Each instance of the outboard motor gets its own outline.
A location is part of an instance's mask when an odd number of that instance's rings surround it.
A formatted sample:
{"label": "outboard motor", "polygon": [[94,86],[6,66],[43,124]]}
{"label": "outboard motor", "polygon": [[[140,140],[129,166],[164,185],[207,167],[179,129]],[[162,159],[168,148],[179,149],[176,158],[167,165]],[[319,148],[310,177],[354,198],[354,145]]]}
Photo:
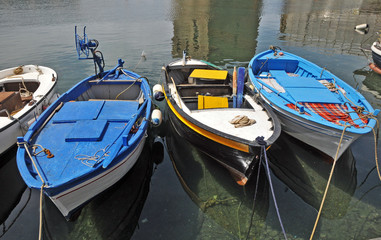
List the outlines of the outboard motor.
{"label": "outboard motor", "polygon": [[[85,31],[86,29],[86,25],[83,30],[83,35],[82,37],[77,34],[77,26],[75,26],[75,41],[78,58],[78,59],[82,60],[85,59],[93,59],[95,68],[95,75],[98,75],[98,73],[97,69],[99,69],[99,75],[103,73],[105,65],[103,54],[99,50],[95,50],[99,47],[99,43],[96,39],[91,39],[89,40]],[[89,56],[90,54],[91,52],[91,56]]]}

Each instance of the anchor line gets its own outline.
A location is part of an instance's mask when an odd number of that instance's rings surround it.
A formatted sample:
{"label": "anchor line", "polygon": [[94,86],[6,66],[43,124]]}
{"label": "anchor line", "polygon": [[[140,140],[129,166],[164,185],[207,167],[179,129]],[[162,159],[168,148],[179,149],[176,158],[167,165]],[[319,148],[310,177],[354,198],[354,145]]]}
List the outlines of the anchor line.
{"label": "anchor line", "polygon": [[267,174],[267,178],[268,178],[271,191],[274,203],[275,208],[280,225],[285,239],[287,240],[287,236],[285,232],[284,228],[279,211],[279,210],[275,195],[271,178],[268,161],[266,150],[265,145],[266,147],[266,142],[264,141],[264,137],[257,137],[256,140],[261,147],[261,158],[263,157],[265,161],[262,163],[265,165],[265,169]]}
{"label": "anchor line", "polygon": [[259,182],[260,171],[262,162],[262,145],[261,147],[261,156],[259,160],[258,167],[258,169],[256,183],[254,195],[252,211],[251,215],[249,228],[247,233],[246,240],[250,237],[249,236],[251,230],[254,214],[255,205],[257,194]]}
{"label": "anchor line", "polygon": [[334,160],[329,177],[325,190],[322,200],[317,217],[310,237],[310,240],[312,240],[318,223],[327,194],[330,184],[333,174],[338,158],[338,154],[339,152],[346,128],[352,126],[350,125],[345,125],[344,129],[343,129],[336,153]]}
{"label": "anchor line", "polygon": [[35,162],[30,152],[29,151],[28,146],[26,142],[21,142],[23,143],[16,143],[19,145],[23,144],[26,151],[28,155],[31,160],[34,167],[42,183],[40,191],[40,197],[39,214],[39,238],[37,239],[41,240],[42,238],[42,215],[43,193],[43,189],[45,186],[45,182],[39,171]]}

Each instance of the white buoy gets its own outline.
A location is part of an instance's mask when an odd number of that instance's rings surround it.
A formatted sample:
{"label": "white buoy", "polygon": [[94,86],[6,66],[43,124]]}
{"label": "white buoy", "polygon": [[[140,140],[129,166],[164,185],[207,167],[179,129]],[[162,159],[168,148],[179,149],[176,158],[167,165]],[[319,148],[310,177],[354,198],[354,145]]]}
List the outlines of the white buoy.
{"label": "white buoy", "polygon": [[364,30],[355,29],[356,32],[362,35],[363,35],[367,34],[367,30],[366,29]]}
{"label": "white buoy", "polygon": [[144,51],[144,49],[141,54],[141,58],[145,61],[146,61],[146,55]]}
{"label": "white buoy", "polygon": [[160,110],[158,109],[154,109],[152,112],[151,117],[151,121],[154,127],[160,126],[162,122],[162,114]]}
{"label": "white buoy", "polygon": [[368,28],[369,27],[368,24],[365,23],[363,24],[356,25],[355,29],[358,30],[364,30]]}
{"label": "white buoy", "polygon": [[164,98],[164,92],[162,86],[163,85],[157,84],[155,85],[154,85],[153,89],[153,93],[154,99],[158,101],[162,101]]}

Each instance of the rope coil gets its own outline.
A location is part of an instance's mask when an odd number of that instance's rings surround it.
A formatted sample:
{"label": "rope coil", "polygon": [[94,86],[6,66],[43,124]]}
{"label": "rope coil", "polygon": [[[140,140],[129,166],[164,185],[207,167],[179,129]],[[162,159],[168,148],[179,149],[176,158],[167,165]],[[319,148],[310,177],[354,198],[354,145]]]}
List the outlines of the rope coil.
{"label": "rope coil", "polygon": [[256,123],[257,122],[253,119],[248,118],[248,116],[244,115],[238,115],[233,118],[233,119],[228,122],[232,124],[233,124],[235,128],[239,128],[247,126],[250,126]]}
{"label": "rope coil", "polygon": [[[93,167],[97,164],[105,159],[105,157],[109,156],[109,152],[106,152],[106,148],[107,149],[109,145],[106,146],[106,147],[95,152],[92,156],[83,154],[79,154],[75,156],[75,159],[77,159],[81,161],[81,163],[89,167]],[[100,155],[98,155],[99,152],[104,152]]]}

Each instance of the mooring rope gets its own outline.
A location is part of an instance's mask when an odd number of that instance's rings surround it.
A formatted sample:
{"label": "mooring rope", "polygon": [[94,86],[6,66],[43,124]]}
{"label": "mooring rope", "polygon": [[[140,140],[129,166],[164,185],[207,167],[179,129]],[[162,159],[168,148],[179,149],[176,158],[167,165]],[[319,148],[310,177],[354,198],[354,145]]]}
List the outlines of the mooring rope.
{"label": "mooring rope", "polygon": [[333,174],[338,158],[338,154],[341,147],[341,145],[344,135],[346,128],[352,126],[350,125],[345,125],[343,130],[341,136],[338,146],[335,156],[334,160],[329,177],[325,190],[322,200],[317,217],[315,221],[315,222],[312,233],[311,232],[310,240],[312,240],[318,223],[322,210],[326,197],[330,184]]}
{"label": "mooring rope", "polygon": [[267,174],[273,199],[276,211],[281,228],[285,239],[287,240],[287,236],[285,232],[281,218],[274,191],[270,173],[268,161],[266,153],[266,148],[265,150],[266,143],[263,136],[255,138],[257,142],[261,147],[261,155],[262,157],[262,152],[265,160],[264,163]]}
{"label": "mooring rope", "polygon": [[20,142],[16,143],[19,145],[23,144],[26,151],[28,155],[31,160],[34,167],[42,183],[40,191],[40,198],[39,215],[39,238],[37,239],[41,240],[42,238],[42,209],[43,193],[43,189],[45,186],[45,182],[39,171],[35,162],[31,154],[30,153],[26,142],[24,142],[18,143]]}
{"label": "mooring rope", "polygon": [[42,238],[42,215],[43,199],[43,188],[45,187],[45,183],[44,182],[41,186],[40,193],[40,199],[39,210],[40,208],[39,213],[39,238],[37,239],[41,240]]}
{"label": "mooring rope", "polygon": [[[258,167],[258,169],[256,183],[254,195],[253,202],[252,212],[251,215],[249,228],[247,233],[246,240],[249,238],[249,233],[250,235],[253,219],[254,215],[255,205],[257,194],[259,182],[260,171],[262,162],[262,152],[261,152],[261,156],[259,160]],[[262,145],[261,147],[261,151],[262,151]]]}

